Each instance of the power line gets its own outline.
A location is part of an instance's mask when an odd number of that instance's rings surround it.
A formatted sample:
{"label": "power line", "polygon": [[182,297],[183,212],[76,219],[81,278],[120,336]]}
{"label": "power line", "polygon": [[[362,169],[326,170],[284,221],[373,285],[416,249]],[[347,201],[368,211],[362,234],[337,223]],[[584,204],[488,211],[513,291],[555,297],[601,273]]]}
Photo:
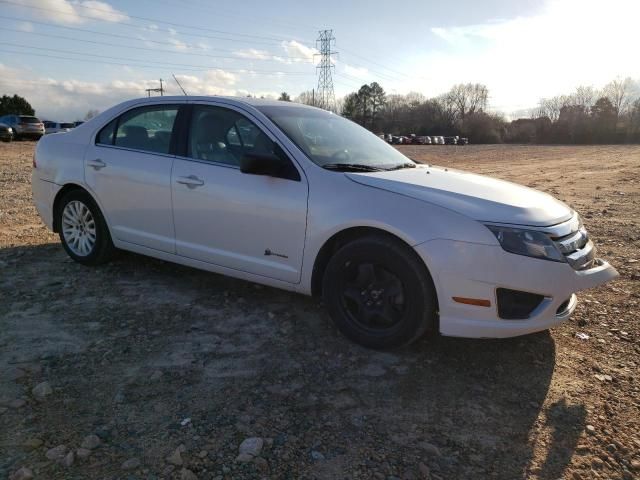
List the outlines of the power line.
{"label": "power line", "polygon": [[[113,33],[103,32],[82,28],[58,25],[50,23],[37,21],[24,18],[7,16],[0,15],[0,19],[2,19],[27,22],[39,25],[91,34],[92,35],[98,35],[129,40],[138,40],[159,45],[163,45],[175,47],[175,43],[161,41]],[[282,55],[277,55],[285,59],[300,60],[309,60],[308,57],[302,57]],[[216,47],[207,47],[208,49],[225,52],[232,52],[232,50]],[[189,44],[185,44],[185,48],[195,48],[194,45]],[[25,32],[20,30],[21,33],[38,34],[37,32]],[[182,53],[191,54],[186,52],[175,52],[178,53]],[[126,48],[131,48],[133,47],[126,46]]]}
{"label": "power line", "polygon": [[[77,42],[108,46],[119,47],[128,49],[132,49],[157,53],[165,53],[181,55],[186,55],[203,57],[221,59],[246,60],[246,58],[236,56],[214,55],[202,53],[184,51],[162,50],[154,48],[143,47],[128,45],[124,45],[94,40],[90,40],[53,34],[49,34],[40,32],[25,32],[21,30],[4,27],[0,27],[0,30],[29,34],[29,36],[34,35],[55,38]],[[303,59],[307,61],[299,63],[312,63],[312,61],[304,57],[285,57],[287,56],[281,58],[299,59]],[[272,61],[276,61],[272,58],[258,58],[250,60]],[[173,44],[167,43],[167,45],[175,45]]]}
{"label": "power line", "polygon": [[[199,30],[215,32],[225,35],[232,36],[248,37],[246,40],[222,37],[215,35],[208,35],[184,32],[180,32],[181,35],[204,38],[247,43],[271,45],[281,43],[283,39],[272,37],[266,37],[209,29],[202,27],[173,23],[145,17],[133,16],[127,15],[128,17],[151,22],[181,27],[193,30]],[[29,5],[9,0],[0,0],[1,3],[37,10],[82,18],[95,21],[100,21],[105,22],[106,20],[87,15],[65,12],[58,9],[54,9],[32,5]],[[113,14],[113,11],[75,4],[76,7]],[[143,26],[131,23],[123,22],[118,22],[118,25],[130,27],[138,29]],[[270,39],[270,41],[258,41],[248,38],[257,38]]]}
{"label": "power line", "polygon": [[377,66],[397,74],[406,78],[409,78],[409,75],[406,74],[388,67],[382,64],[363,56],[349,50],[341,47],[341,49],[349,54],[361,59],[362,60],[366,62]]}
{"label": "power line", "polygon": [[[149,2],[154,4],[161,3],[168,5],[178,6],[184,9],[185,3],[203,11],[211,12],[218,16],[235,17],[239,17],[246,21],[247,16],[246,12],[238,13],[228,9],[224,9],[217,5],[214,8],[206,6],[196,2],[186,2],[182,3],[166,0],[146,0]],[[296,19],[295,21],[287,21],[273,17],[267,17],[261,14],[259,18],[261,22],[268,22],[275,25],[283,26],[289,29],[294,28],[300,30],[317,30],[320,28],[302,23]]]}
{"label": "power line", "polygon": [[[83,58],[76,58],[59,55],[44,54],[2,49],[0,52],[22,55],[36,56],[46,58],[51,58],[97,64],[112,65],[132,67],[147,69],[164,69],[179,66],[183,70],[199,72],[215,69],[219,69],[228,72],[232,72],[263,75],[311,75],[311,72],[292,72],[272,71],[245,69],[229,69],[211,66],[204,68],[201,67],[195,68],[178,64],[163,64],[156,61],[157,65],[150,65],[142,63],[136,63],[140,61],[133,59],[122,59],[137,62],[133,64],[131,63],[115,62]],[[28,48],[39,51],[44,49],[40,47],[22,46],[17,48]],[[75,53],[79,55],[96,57],[93,54]],[[50,50],[73,54],[73,52],[65,52],[55,49],[47,49]],[[118,57],[106,57],[109,58],[120,58]]]}
{"label": "power line", "polygon": [[321,30],[317,40],[320,44],[319,52],[320,58],[320,64],[317,66],[318,76],[317,99],[315,105],[326,110],[335,111],[336,107],[334,88],[332,77],[332,56],[338,52],[331,51],[332,43],[336,41],[331,30]]}

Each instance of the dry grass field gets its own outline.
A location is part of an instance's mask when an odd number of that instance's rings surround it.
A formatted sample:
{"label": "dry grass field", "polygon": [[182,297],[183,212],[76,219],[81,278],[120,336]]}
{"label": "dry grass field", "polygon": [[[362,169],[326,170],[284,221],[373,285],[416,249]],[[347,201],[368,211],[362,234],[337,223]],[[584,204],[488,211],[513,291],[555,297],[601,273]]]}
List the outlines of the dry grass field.
{"label": "dry grass field", "polygon": [[[613,263],[622,276],[614,282],[583,294],[573,319],[549,332],[505,340],[423,339],[410,347],[392,352],[372,352],[351,344],[336,332],[317,300],[126,253],[102,268],[88,269],[68,260],[56,236],[42,226],[29,197],[33,142],[0,143],[0,478],[7,478],[24,466],[38,479],[426,479],[640,479],[640,249],[640,146],[575,147],[563,146],[421,146],[400,148],[415,160],[497,176],[549,192],[580,211],[601,255]],[[262,448],[251,461],[238,457],[240,443],[253,436],[262,440]]]}

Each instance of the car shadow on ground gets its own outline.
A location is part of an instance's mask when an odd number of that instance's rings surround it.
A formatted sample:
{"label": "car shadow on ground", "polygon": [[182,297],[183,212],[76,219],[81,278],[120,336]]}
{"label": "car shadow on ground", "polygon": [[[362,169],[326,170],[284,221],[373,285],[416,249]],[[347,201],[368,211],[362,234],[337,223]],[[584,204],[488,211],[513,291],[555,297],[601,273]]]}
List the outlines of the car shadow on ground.
{"label": "car shadow on ground", "polygon": [[[17,364],[39,363],[43,371],[37,375],[51,381],[62,392],[45,405],[27,402],[33,413],[27,425],[5,414],[6,432],[15,429],[24,437],[40,432],[66,436],[69,444],[96,428],[106,431],[105,444],[114,448],[111,457],[138,455],[151,470],[162,463],[169,445],[185,444],[192,450],[202,449],[193,438],[206,439],[219,453],[214,462],[233,464],[239,441],[251,434],[275,440],[265,455],[274,477],[344,478],[344,474],[380,472],[386,476],[424,475],[422,465],[439,478],[560,478],[572,458],[587,415],[582,405],[546,399],[555,366],[555,343],[548,332],[508,340],[472,340],[438,337],[426,338],[406,348],[390,352],[369,351],[351,343],[338,334],[316,299],[122,252],[112,264],[93,269],[70,262],[58,244],[0,249],[1,344],[8,347],[0,354],[0,369],[6,370]],[[26,383],[11,384],[4,378],[1,392],[19,396]],[[5,452],[12,466],[28,454],[14,450]],[[251,466],[233,476],[251,478]],[[193,458],[193,469],[207,461]],[[188,428],[179,422],[188,416]],[[107,469],[108,462],[94,467]]]}

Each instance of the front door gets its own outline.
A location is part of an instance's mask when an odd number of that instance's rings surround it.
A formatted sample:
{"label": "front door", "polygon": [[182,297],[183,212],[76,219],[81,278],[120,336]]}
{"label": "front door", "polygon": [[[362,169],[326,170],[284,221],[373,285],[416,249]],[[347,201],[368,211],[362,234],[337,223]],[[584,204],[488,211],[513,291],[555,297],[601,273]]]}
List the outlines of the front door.
{"label": "front door", "polygon": [[173,205],[177,254],[240,271],[293,283],[299,283],[305,239],[308,189],[304,175],[297,175],[297,180],[241,173],[238,162],[244,153],[284,154],[271,137],[250,119],[234,110],[207,105],[194,105],[192,110],[185,157],[175,157],[172,178]]}

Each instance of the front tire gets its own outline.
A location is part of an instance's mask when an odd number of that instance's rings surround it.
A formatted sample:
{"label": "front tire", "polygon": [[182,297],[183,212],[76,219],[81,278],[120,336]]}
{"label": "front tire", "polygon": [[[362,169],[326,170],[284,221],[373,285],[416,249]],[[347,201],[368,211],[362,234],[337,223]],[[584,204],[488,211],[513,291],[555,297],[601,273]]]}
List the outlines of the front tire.
{"label": "front tire", "polygon": [[398,240],[382,235],[374,235],[353,241],[340,248],[329,261],[323,279],[323,298],[329,313],[339,330],[349,339],[368,348],[379,349],[391,349],[406,345],[418,339],[429,329],[435,329],[437,322],[437,298],[433,282],[425,266],[412,249]]}
{"label": "front tire", "polygon": [[57,225],[59,234],[63,247],[69,256],[78,263],[89,266],[99,265],[108,261],[113,256],[114,248],[109,231],[101,211],[91,196],[83,190],[73,190],[65,195],[61,200],[57,213]]}

